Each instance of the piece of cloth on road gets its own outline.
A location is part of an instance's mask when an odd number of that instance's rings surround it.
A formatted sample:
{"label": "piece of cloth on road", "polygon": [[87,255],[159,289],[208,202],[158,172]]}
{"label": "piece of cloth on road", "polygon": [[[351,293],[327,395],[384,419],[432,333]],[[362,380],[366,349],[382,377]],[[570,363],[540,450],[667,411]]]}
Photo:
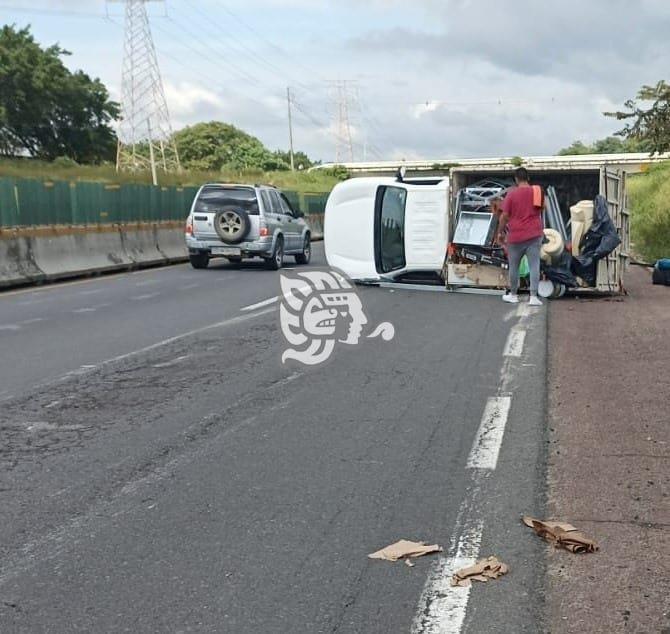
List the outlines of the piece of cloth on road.
{"label": "piece of cloth on road", "polygon": [[384,548],[368,555],[369,558],[386,560],[391,561],[396,561],[399,559],[417,557],[437,552],[442,552],[443,548],[436,544],[428,545],[424,542],[415,542],[407,540],[399,540],[399,541],[387,546]]}
{"label": "piece of cloth on road", "polygon": [[471,581],[477,581],[486,582],[497,579],[508,572],[509,568],[506,564],[498,560],[497,556],[491,556],[484,559],[478,560],[474,565],[460,569],[452,575],[451,585],[465,587],[471,585]]}
{"label": "piece of cloth on road", "polygon": [[521,521],[527,526],[534,529],[537,535],[543,538],[557,548],[562,548],[576,554],[583,553],[591,553],[600,549],[596,542],[585,535],[575,527],[568,523],[553,521],[544,521],[533,518],[529,516],[524,516]]}
{"label": "piece of cloth on road", "polygon": [[536,294],[538,288],[540,273],[540,256],[542,241],[542,237],[537,237],[524,242],[508,244],[509,280],[510,290],[513,295],[517,294],[520,276],[520,265],[522,257],[526,255],[528,260],[528,264],[530,271],[530,289],[532,294]]}

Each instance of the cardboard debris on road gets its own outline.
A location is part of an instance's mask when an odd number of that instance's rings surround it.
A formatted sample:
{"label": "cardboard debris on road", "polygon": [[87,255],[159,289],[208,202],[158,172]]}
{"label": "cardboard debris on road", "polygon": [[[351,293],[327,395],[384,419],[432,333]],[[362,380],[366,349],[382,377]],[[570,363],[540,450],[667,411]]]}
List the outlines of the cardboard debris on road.
{"label": "cardboard debris on road", "polygon": [[465,587],[471,585],[471,581],[477,581],[486,582],[490,580],[494,580],[507,573],[509,569],[505,563],[501,562],[494,555],[477,561],[474,565],[460,569],[453,574],[451,581],[451,585]]}
{"label": "cardboard debris on road", "polygon": [[443,551],[442,547],[436,544],[428,545],[424,542],[416,542],[405,540],[401,540],[384,548],[368,555],[369,558],[386,560],[391,561],[396,561],[400,559],[405,559],[419,557],[424,555]]}
{"label": "cardboard debris on road", "polygon": [[563,522],[538,520],[529,516],[522,516],[523,523],[534,530],[536,534],[553,544],[557,548],[563,548],[573,553],[591,553],[599,550],[599,546],[595,541],[589,538],[576,528],[570,524]]}

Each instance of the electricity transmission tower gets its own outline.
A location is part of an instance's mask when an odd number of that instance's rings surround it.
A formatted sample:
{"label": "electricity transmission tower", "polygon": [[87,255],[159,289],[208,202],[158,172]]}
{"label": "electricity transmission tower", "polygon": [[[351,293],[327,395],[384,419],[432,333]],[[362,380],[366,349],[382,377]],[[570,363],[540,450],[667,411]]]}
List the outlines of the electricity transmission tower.
{"label": "electricity transmission tower", "polygon": [[335,140],[335,162],[340,163],[343,158],[352,163],[354,159],[353,152],[353,144],[351,126],[349,117],[351,100],[350,81],[346,80],[330,81],[334,95],[335,106],[335,126],[334,130]]}
{"label": "electricity transmission tower", "polygon": [[177,149],[173,137],[168,109],[149,22],[146,3],[159,0],[109,0],[125,3],[124,48],[122,75],[121,119],[118,132],[117,170],[133,171],[151,169],[154,184],[157,184],[157,168],[167,172],[181,170]]}

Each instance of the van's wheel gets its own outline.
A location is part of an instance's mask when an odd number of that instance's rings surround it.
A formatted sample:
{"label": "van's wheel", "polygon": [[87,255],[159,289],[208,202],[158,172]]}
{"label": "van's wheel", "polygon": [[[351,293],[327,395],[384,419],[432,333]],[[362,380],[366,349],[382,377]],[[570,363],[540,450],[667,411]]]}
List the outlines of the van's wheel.
{"label": "van's wheel", "polygon": [[297,264],[305,265],[310,263],[311,255],[311,243],[309,234],[306,235],[304,240],[302,253],[295,255],[295,260]]}
{"label": "van's wheel", "polygon": [[189,259],[191,264],[194,269],[203,269],[207,268],[209,261],[209,255],[205,253],[198,253],[194,254],[189,254]]}
{"label": "van's wheel", "polygon": [[283,237],[279,236],[276,241],[274,250],[272,256],[266,260],[267,267],[272,270],[278,270],[283,267],[284,245]]}

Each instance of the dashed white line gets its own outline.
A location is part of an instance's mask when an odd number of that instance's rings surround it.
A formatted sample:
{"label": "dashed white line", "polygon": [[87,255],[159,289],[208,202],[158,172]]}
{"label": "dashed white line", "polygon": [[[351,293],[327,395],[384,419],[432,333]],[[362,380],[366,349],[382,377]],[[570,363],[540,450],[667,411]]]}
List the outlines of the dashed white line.
{"label": "dashed white line", "polygon": [[158,292],[150,293],[134,296],[130,299],[138,301],[150,299],[160,295],[159,291]]}
{"label": "dashed white line", "polygon": [[510,330],[505,346],[503,356],[508,357],[522,357],[524,343],[526,335],[526,329],[517,327]]}
{"label": "dashed white line", "polygon": [[482,531],[482,521],[477,521],[462,531],[455,548],[452,548],[453,556],[441,558],[431,572],[425,585],[419,605],[419,609],[411,630],[413,634],[460,634],[465,619],[470,591],[470,587],[451,586],[451,577],[457,570],[475,564],[479,554]]}
{"label": "dashed white line", "polygon": [[482,417],[480,425],[467,461],[467,468],[492,470],[496,468],[498,456],[504,435],[505,428],[511,405],[511,396],[496,396],[488,399]]}
{"label": "dashed white line", "polygon": [[41,317],[35,317],[37,318],[33,318],[24,320],[18,323],[27,325],[40,322],[45,320],[45,318]]}

